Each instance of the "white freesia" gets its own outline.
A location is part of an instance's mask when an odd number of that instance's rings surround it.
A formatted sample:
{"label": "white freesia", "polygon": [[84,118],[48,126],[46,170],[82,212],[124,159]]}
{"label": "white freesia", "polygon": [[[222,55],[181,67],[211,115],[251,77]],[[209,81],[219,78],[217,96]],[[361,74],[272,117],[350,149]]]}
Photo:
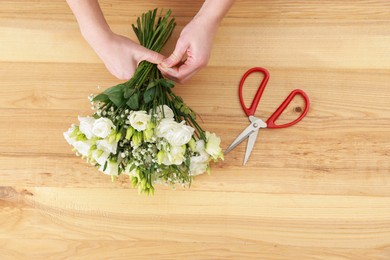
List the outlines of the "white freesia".
{"label": "white freesia", "polygon": [[74,147],[77,151],[79,153],[83,156],[88,156],[90,148],[91,148],[91,142],[89,141],[76,141],[73,145]]}
{"label": "white freesia", "polygon": [[192,137],[193,134],[195,129],[190,126],[186,125],[184,121],[182,123],[178,123],[171,118],[165,118],[163,119],[162,119],[157,127],[157,136],[165,138],[172,146],[181,146],[188,143]]}
{"label": "white freesia", "polygon": [[144,131],[147,127],[148,122],[150,121],[151,117],[146,111],[132,111],[130,115],[128,117],[131,126],[138,131]]}
{"label": "white freesia", "polygon": [[102,140],[98,140],[96,143],[97,147],[99,150],[103,150],[104,152],[116,154],[117,150],[117,144],[119,144],[115,141],[114,141],[111,143],[106,139]]}
{"label": "white freesia", "polygon": [[98,169],[105,174],[113,176],[118,176],[118,164],[117,162],[107,161],[107,165],[105,170],[102,169],[104,169],[104,165],[99,166],[101,167]]}
{"label": "white freesia", "polygon": [[104,165],[106,161],[107,161],[110,154],[111,153],[106,152],[102,151],[104,152],[99,152],[99,150],[94,150],[92,153],[92,158],[100,165]]}
{"label": "white freesia", "polygon": [[98,119],[93,123],[92,132],[92,133],[98,137],[103,138],[105,138],[110,134],[112,129],[115,129],[115,127],[113,123],[110,119],[102,117]]}
{"label": "white freesia", "polygon": [[221,139],[214,133],[206,132],[206,142],[207,140],[205,147],[206,152],[215,160],[219,158],[223,159],[223,154],[221,149],[220,146]]}
{"label": "white freesia", "polygon": [[89,116],[85,117],[78,116],[78,119],[80,123],[79,128],[82,133],[89,139],[90,139],[93,137],[93,133],[92,131],[93,125],[96,120],[95,118]]}
{"label": "white freesia", "polygon": [[77,130],[77,126],[73,124],[67,131],[63,133],[63,135],[65,139],[70,145],[74,145],[75,142],[77,142],[76,138],[71,136],[74,132],[75,131]]}

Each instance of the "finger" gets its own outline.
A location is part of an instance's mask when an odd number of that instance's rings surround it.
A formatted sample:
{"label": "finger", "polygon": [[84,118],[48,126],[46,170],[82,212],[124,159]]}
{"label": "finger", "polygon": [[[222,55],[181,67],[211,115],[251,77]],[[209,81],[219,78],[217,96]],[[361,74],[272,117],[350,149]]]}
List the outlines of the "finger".
{"label": "finger", "polygon": [[180,43],[182,42],[178,41],[176,45],[175,49],[171,55],[167,58],[162,61],[161,66],[164,67],[172,67],[176,65],[181,62],[188,48],[189,47]]}
{"label": "finger", "polygon": [[148,61],[148,62],[156,64],[160,64],[165,58],[166,57],[161,54],[145,48],[144,52],[139,61],[137,65],[139,65],[140,62],[144,60]]}
{"label": "finger", "polygon": [[185,63],[178,67],[174,67],[170,68],[166,67],[162,67],[161,65],[158,65],[158,67],[164,76],[177,82],[182,83],[183,83],[193,76],[193,75],[201,69],[197,66],[193,66],[190,61],[187,60],[186,63]]}

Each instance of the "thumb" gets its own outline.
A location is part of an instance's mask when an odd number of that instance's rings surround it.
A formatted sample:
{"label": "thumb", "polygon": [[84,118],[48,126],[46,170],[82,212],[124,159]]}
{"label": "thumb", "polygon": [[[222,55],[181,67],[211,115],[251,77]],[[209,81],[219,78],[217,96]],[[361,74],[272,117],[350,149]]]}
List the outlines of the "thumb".
{"label": "thumb", "polygon": [[167,58],[163,60],[161,66],[164,67],[172,67],[176,65],[180,62],[181,62],[187,50],[187,46],[180,44],[180,42],[179,41],[176,45],[175,49],[171,55]]}
{"label": "thumb", "polygon": [[160,64],[165,58],[166,57],[157,52],[147,49],[145,49],[145,51],[142,57],[139,61],[138,64],[142,61],[145,60],[151,63],[156,64]]}

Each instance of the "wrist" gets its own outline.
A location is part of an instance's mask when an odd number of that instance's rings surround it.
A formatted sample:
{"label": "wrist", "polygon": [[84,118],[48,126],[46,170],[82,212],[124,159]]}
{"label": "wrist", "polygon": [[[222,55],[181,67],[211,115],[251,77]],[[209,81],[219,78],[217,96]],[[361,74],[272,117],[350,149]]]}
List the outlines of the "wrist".
{"label": "wrist", "polygon": [[205,20],[214,24],[219,25],[230,8],[233,4],[235,0],[206,0],[197,14],[194,18],[196,19]]}

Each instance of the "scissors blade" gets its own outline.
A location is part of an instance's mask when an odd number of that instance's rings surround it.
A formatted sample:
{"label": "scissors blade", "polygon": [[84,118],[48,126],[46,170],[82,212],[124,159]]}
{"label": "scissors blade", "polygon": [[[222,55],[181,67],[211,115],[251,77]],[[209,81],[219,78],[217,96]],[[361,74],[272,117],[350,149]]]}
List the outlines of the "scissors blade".
{"label": "scissors blade", "polygon": [[244,165],[246,164],[250,156],[255,143],[258,135],[259,129],[256,130],[258,131],[254,131],[251,135],[250,133],[247,144],[246,151],[243,164]]}
{"label": "scissors blade", "polygon": [[256,131],[257,132],[259,128],[265,128],[267,125],[260,119],[253,117],[250,118],[251,123],[232,143],[232,144],[226,149],[225,154],[229,152],[233,149],[252,134],[252,133]]}
{"label": "scissors blade", "polygon": [[242,142],[250,135],[255,131],[255,130],[251,124],[234,140],[230,146],[226,149],[225,154],[229,152]]}

